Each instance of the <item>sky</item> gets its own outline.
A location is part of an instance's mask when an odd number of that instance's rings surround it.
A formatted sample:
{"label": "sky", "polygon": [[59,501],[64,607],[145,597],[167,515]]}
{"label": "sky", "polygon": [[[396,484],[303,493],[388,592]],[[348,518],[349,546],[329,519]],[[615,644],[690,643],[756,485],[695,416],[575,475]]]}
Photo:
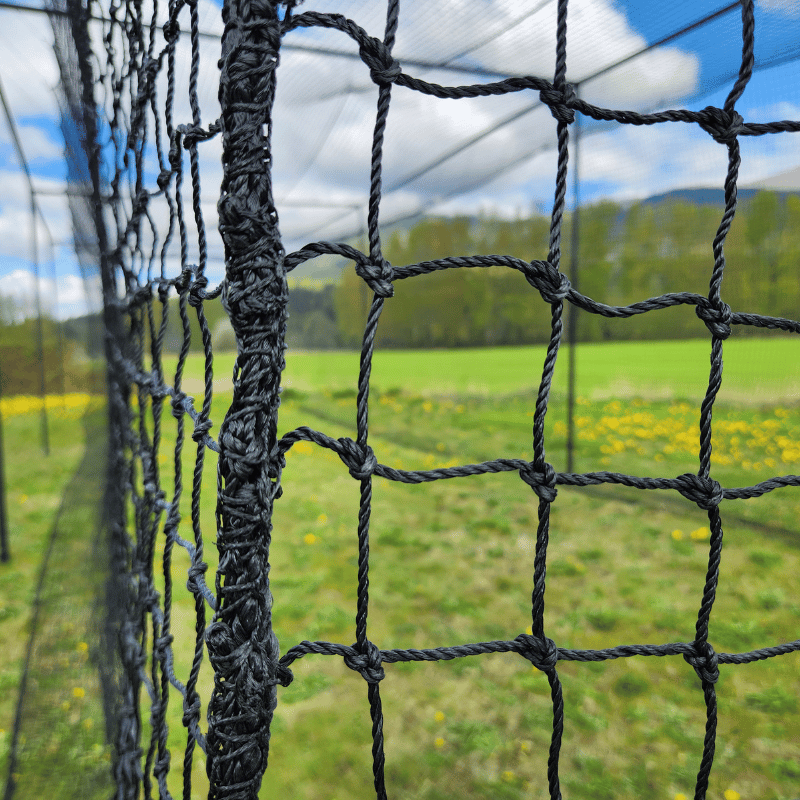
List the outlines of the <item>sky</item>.
{"label": "sky", "polygon": [[[423,214],[494,214],[507,218],[550,209],[555,175],[555,121],[533,92],[489,98],[441,101],[395,86],[386,135],[381,220],[386,225]],[[273,121],[273,178],[283,240],[289,251],[309,241],[357,235],[364,226],[377,89],[360,60],[314,53],[314,47],[355,54],[357,47],[340,32],[303,28],[285,37]],[[734,80],[742,51],[738,8],[662,46],[645,48],[726,5],[720,0],[677,0],[668,4],[651,0],[571,0],[568,23],[568,80],[578,84],[581,97],[598,105],[642,111],[721,105]],[[87,302],[72,245],[57,97],[58,76],[49,21],[45,15],[0,8],[0,81],[18,128],[46,225],[37,224],[41,287],[45,310],[61,318],[86,312]],[[553,76],[555,54],[555,2],[551,0],[403,0],[395,58],[433,65],[404,67],[409,74],[442,84],[479,83],[509,75]],[[722,186],[726,170],[726,150],[695,125],[675,123],[646,127],[601,124],[580,118],[579,176],[581,202],[610,198],[624,204],[677,188]],[[748,122],[800,118],[800,0],[756,0],[756,72],[737,108]],[[12,296],[23,311],[32,307],[33,287],[30,198],[5,120],[0,122],[0,295]],[[740,185],[800,187],[800,133],[744,139]],[[208,279],[219,282],[225,272],[215,210],[222,176],[219,138],[200,145],[203,216],[209,235]],[[375,0],[308,0],[298,9],[345,13],[374,36],[382,36],[385,6]],[[204,125],[218,118],[218,43],[211,37],[202,39],[199,90]],[[189,122],[187,35],[179,40],[177,121]],[[198,0],[201,31],[221,33],[220,6],[212,0]],[[162,230],[166,223],[165,204],[153,203],[154,218]],[[167,272],[176,274],[181,266],[174,247],[167,259]],[[157,171],[151,147],[148,175],[154,187]],[[197,261],[196,247],[190,246],[190,261]],[[180,20],[188,28],[187,8]]]}

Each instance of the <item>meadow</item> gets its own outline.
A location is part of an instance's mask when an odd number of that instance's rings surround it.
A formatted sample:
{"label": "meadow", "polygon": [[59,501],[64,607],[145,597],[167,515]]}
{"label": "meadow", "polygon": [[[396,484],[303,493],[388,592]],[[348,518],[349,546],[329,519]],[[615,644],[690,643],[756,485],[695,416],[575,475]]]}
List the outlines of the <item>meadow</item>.
{"label": "meadow", "polygon": [[[429,647],[512,637],[529,628],[537,498],[515,473],[406,486],[375,479],[371,539],[369,636],[381,647]],[[691,640],[705,576],[709,535],[706,514],[675,493],[600,488],[560,489],[552,510],[545,629],[561,647],[600,648],[619,644]],[[428,800],[451,798],[545,798],[551,708],[546,678],[518,656],[503,654],[431,664],[389,664],[382,684],[389,796]],[[562,793],[571,800],[685,799],[691,796],[702,750],[705,710],[698,678],[681,657],[626,659],[596,664],[559,663],[565,701],[565,731],[561,757]],[[370,421],[371,443],[380,462],[412,470],[500,457],[530,458],[532,410],[543,348],[376,353]],[[698,411],[708,373],[708,341],[581,346],[577,351],[576,471],[606,470],[670,477],[697,469]],[[282,651],[301,640],[354,641],[358,486],[335,455],[302,442],[287,455],[283,497],[276,505],[271,555],[274,620]],[[309,800],[372,796],[370,724],[365,682],[336,658],[310,656],[293,664],[294,682],[280,692],[262,797],[290,795]],[[710,638],[717,651],[739,652],[798,638],[800,608],[795,581],[800,563],[800,492],[786,488],[755,500],[722,503],[725,545]],[[794,800],[800,781],[800,659],[794,654],[751,665],[720,667],[718,743],[708,800]],[[724,387],[714,414],[713,475],[725,486],[746,486],[770,476],[800,472],[800,362],[792,339],[775,337],[726,341]],[[2,642],[22,642],[36,570],[59,493],[83,452],[75,423],[56,459],[15,475],[8,495],[26,544],[12,538],[14,560],[1,573],[15,613],[0,620]],[[280,431],[306,424],[335,437],[354,435],[357,353],[288,353]],[[90,692],[91,645],[72,611],[61,636],[62,678],[49,697],[84,755],[77,773],[64,755],[64,787],[104,764],[100,711]],[[191,658],[195,609],[183,585],[189,558],[177,552],[173,563],[176,672],[185,679]],[[548,458],[559,471],[566,465],[565,358],[561,354],[547,426]],[[210,571],[214,570],[215,455],[207,454],[201,513]],[[170,706],[171,790],[178,795],[184,734],[178,694]],[[214,436],[229,399],[233,355],[215,354]],[[37,419],[29,412],[5,416],[7,438],[22,443]],[[18,673],[22,645],[0,649],[0,674],[7,687]],[[194,356],[187,366],[185,390],[197,393],[202,385],[202,361]],[[203,798],[207,787],[202,754],[195,753],[192,796]],[[66,754],[50,724],[39,751]],[[166,436],[159,455],[168,487],[172,440]],[[195,452],[192,443],[183,452],[184,476],[190,477]],[[189,538],[189,498],[184,495],[182,535]],[[199,694],[207,698],[212,678],[204,667]],[[2,700],[0,724],[7,732],[10,702]],[[18,798],[42,796],[20,783]]]}

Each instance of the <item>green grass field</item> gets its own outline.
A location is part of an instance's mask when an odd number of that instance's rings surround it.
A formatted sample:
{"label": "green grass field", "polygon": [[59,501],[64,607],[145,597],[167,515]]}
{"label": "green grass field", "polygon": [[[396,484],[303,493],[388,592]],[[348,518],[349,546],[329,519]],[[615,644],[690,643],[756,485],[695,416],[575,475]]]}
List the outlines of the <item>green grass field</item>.
{"label": "green grass field", "polygon": [[[18,785],[15,797],[73,797],[79,786],[82,797],[108,796],[108,750],[104,742],[104,724],[96,664],[96,612],[97,582],[104,574],[94,544],[103,453],[88,448],[82,419],[90,397],[73,394],[65,398],[49,398],[50,455],[44,455],[40,446],[40,414],[29,409],[36,404],[33,398],[7,398],[3,400],[10,562],[0,565],[0,777],[6,783],[20,680],[27,659],[29,667],[14,777]],[[35,625],[36,635],[32,641],[29,633]],[[101,413],[102,400],[93,404]]]}
{"label": "green grass field", "polygon": [[[529,627],[537,499],[515,473],[405,487],[376,478],[371,533],[369,637],[382,647],[426,647],[513,637]],[[707,515],[678,495],[602,487],[591,490],[561,489],[553,507],[546,602],[546,632],[561,647],[599,648],[622,644],[691,640],[707,565]],[[504,654],[433,664],[387,664],[383,695],[389,796],[427,800],[450,798],[544,798],[551,712],[546,678],[517,656]],[[701,756],[705,714],[702,692],[692,669],[679,657],[558,665],[565,692],[565,733],[561,759],[563,797],[576,800],[688,799]],[[376,354],[370,422],[371,443],[380,462],[412,469],[506,457],[530,458],[532,410],[543,348]],[[709,364],[707,342],[583,346],[578,350],[577,469],[671,476],[697,469],[697,418]],[[283,497],[276,506],[271,557],[275,623],[283,652],[301,639],[354,640],[358,486],[335,455],[301,443],[288,455]],[[364,680],[336,658],[310,656],[294,664],[294,684],[280,691],[263,797],[290,795],[311,800],[371,796],[370,720]],[[752,501],[724,502],[725,550],[710,639],[718,651],[736,652],[796,639],[800,625],[796,575],[800,566],[800,493],[789,488]],[[796,654],[746,666],[721,666],[717,751],[709,800],[794,800],[800,781],[800,661]],[[800,360],[791,339],[777,338],[726,342],[724,391],[715,412],[713,474],[726,486],[750,485],[769,476],[800,472]],[[288,353],[280,431],[306,424],[335,437],[355,434],[356,353]],[[189,559],[179,552],[173,564],[176,672],[187,676],[193,638],[193,604],[182,588]],[[0,636],[16,640],[24,629],[29,586],[44,539],[29,538],[30,555],[3,568],[4,586],[15,587],[16,627],[0,617]],[[558,470],[565,465],[565,365],[562,353],[547,428],[548,458]],[[201,511],[210,573],[214,568],[215,456],[208,454]],[[172,792],[180,795],[179,765],[185,737],[178,694],[171,701]],[[233,356],[216,356],[215,436],[227,405]],[[62,682],[66,717],[94,718],[73,693],[90,679],[72,671]],[[21,656],[11,646],[0,655],[0,673],[12,681]],[[79,440],[71,456],[58,456],[60,475],[52,486],[63,485],[80,456]],[[63,657],[79,668],[81,641],[64,632]],[[196,754],[192,797],[206,796],[205,766]],[[194,356],[187,367],[187,392],[201,386],[202,362]],[[166,487],[170,486],[171,439],[160,448]],[[44,532],[57,502],[42,495],[40,513]],[[15,491],[52,481],[34,470]],[[191,441],[182,458],[187,479],[194,465]],[[183,496],[183,536],[190,536],[188,496]],[[207,698],[212,678],[204,668],[199,693]],[[8,435],[27,418],[7,419]]]}
{"label": "green grass field", "polygon": [[[498,396],[534,390],[538,386],[545,350],[544,346],[424,351],[400,350],[378,350],[374,356],[373,387],[382,392],[398,389],[415,394]],[[632,398],[659,399],[685,399],[700,403],[708,382],[710,344],[706,339],[675,342],[582,344],[577,347],[577,393],[591,400]],[[797,343],[790,337],[777,335],[767,338],[731,338],[725,343],[723,389],[719,400],[749,405],[800,401],[800,360],[797,356]],[[331,391],[353,388],[358,377],[359,353],[338,351],[312,352],[289,350],[283,386],[311,393],[324,387]],[[235,354],[221,353],[214,356],[215,386],[222,391],[230,388]],[[202,392],[203,359],[192,356],[184,373],[193,391]],[[552,391],[565,395],[567,382],[567,348],[561,349]],[[174,370],[175,358],[164,360],[167,371]]]}

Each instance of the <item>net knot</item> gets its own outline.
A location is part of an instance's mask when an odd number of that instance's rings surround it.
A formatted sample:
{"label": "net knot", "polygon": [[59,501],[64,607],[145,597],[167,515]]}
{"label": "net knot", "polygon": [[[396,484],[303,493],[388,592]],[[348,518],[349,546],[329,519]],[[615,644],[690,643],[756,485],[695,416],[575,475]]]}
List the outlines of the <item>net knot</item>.
{"label": "net knot", "polygon": [[172,414],[175,419],[181,419],[184,413],[185,413],[184,402],[187,396],[182,392],[176,392],[172,397],[171,403],[172,409]]}
{"label": "net knot", "polygon": [[706,641],[697,641],[693,644],[694,650],[693,654],[685,653],[683,656],[686,662],[692,666],[702,682],[715,684],[719,678],[718,657],[711,644]]}
{"label": "net knot", "polygon": [[166,304],[168,300],[171,283],[168,279],[164,278],[160,278],[158,281],[158,296],[159,300],[162,304]]}
{"label": "net knot", "polygon": [[157,184],[160,190],[163,191],[167,188],[171,179],[172,174],[172,170],[162,169],[157,178]]}
{"label": "net knot", "polygon": [[358,644],[354,644],[352,653],[344,656],[344,663],[350,668],[360,673],[368,683],[377,684],[384,679],[385,673],[382,664],[382,657],[380,649],[371,641],[367,641],[363,646],[365,653],[359,652],[359,648]]}
{"label": "net knot", "polygon": [[343,437],[338,440],[341,448],[338,453],[340,458],[347,467],[352,477],[361,480],[368,478],[374,473],[378,463],[373,451],[369,445],[361,445],[349,438]]}
{"label": "net knot", "polygon": [[166,41],[170,44],[174,44],[178,40],[180,33],[180,26],[177,19],[169,19],[164,25],[162,30]]}
{"label": "net knot", "polygon": [[567,297],[571,289],[571,285],[568,278],[549,262],[540,262],[543,268],[538,274],[534,283],[529,277],[529,282],[539,291],[544,301],[552,305],[562,301]]}
{"label": "net knot", "polygon": [[189,149],[199,142],[208,140],[215,137],[220,130],[220,122],[217,120],[209,125],[208,130],[199,125],[179,125],[177,128],[178,133],[182,136],[184,149]]}
{"label": "net knot", "polygon": [[708,477],[702,477],[696,474],[689,473],[680,476],[676,479],[677,483],[677,490],[685,497],[696,503],[701,509],[710,510],[717,507],[724,498],[724,493],[720,483]]}
{"label": "net knot", "polygon": [[174,285],[177,292],[181,295],[190,286],[193,268],[193,267],[187,265],[181,272],[178,278],[174,280]]}
{"label": "net knot", "polygon": [[208,279],[203,275],[199,275],[192,283],[190,288],[188,301],[191,306],[196,308],[200,306],[206,298],[206,294],[205,289],[208,284]]}
{"label": "net knot", "polygon": [[195,695],[191,703],[187,700],[184,700],[184,709],[182,719],[183,725],[188,728],[193,722],[199,721],[201,709],[201,701],[199,696]]}
{"label": "net knot", "polygon": [[149,301],[152,296],[151,286],[148,284],[137,288],[130,297],[128,301],[128,307],[131,308],[137,307]]}
{"label": "net knot", "polygon": [[516,637],[514,641],[518,644],[518,652],[542,672],[548,672],[555,668],[558,660],[558,649],[553,640],[545,636],[541,637],[523,633]]}
{"label": "net knot", "polygon": [[540,100],[549,107],[551,114],[556,120],[570,124],[574,121],[574,111],[572,105],[576,99],[576,95],[574,87],[570,84],[566,84],[563,90],[556,89],[555,87],[540,90]]}
{"label": "net knot", "polygon": [[152,85],[155,81],[161,68],[161,65],[158,58],[154,58],[148,55],[144,55],[142,61],[142,65],[147,81],[143,86],[140,95],[143,95],[147,100],[152,90]]}
{"label": "net knot", "polygon": [[355,265],[356,272],[368,285],[373,292],[380,297],[387,298],[393,296],[393,270],[390,263],[384,259],[381,259],[379,264],[375,264],[369,261],[358,261]]}
{"label": "net knot", "polygon": [[531,487],[541,500],[550,503],[554,502],[557,495],[556,482],[556,474],[551,464],[545,463],[542,471],[537,471],[536,467],[532,462],[519,470],[521,479]]}
{"label": "net knot", "polygon": [[398,61],[393,58],[390,51],[382,41],[374,37],[366,37],[359,47],[361,58],[369,68],[372,81],[379,85],[393,84],[402,73],[402,69]]}
{"label": "net knot", "polygon": [[269,679],[265,682],[270,686],[280,685],[285,688],[289,686],[292,682],[294,677],[289,667],[279,662],[278,661],[275,677]]}
{"label": "net knot", "polygon": [[173,172],[177,172],[181,165],[180,135],[177,131],[173,131],[170,140],[170,147],[168,153],[168,161]]}
{"label": "net knot", "polygon": [[157,658],[163,662],[164,659],[168,651],[174,640],[173,634],[160,635],[154,639],[153,646],[154,652]]}
{"label": "net knot", "polygon": [[188,590],[195,596],[202,594],[200,586],[204,579],[205,574],[209,566],[203,561],[193,561],[187,572],[187,581],[186,585]]}
{"label": "net knot", "polygon": [[712,106],[708,106],[702,110],[698,123],[716,141],[721,144],[731,144],[744,129],[744,120],[736,110],[728,111]]}
{"label": "net knot", "polygon": [[196,420],[192,434],[192,438],[195,443],[200,443],[204,441],[207,434],[213,426],[212,420],[205,418],[207,419],[198,419]]}
{"label": "net knot", "polygon": [[728,338],[731,333],[731,328],[732,312],[730,306],[724,302],[718,307],[704,304],[695,306],[695,313],[706,325],[708,329],[715,337],[723,340]]}
{"label": "net knot", "polygon": [[143,485],[143,488],[145,495],[152,505],[152,506],[163,510],[169,508],[171,505],[165,502],[166,494],[163,489],[160,489],[154,482],[148,482]]}

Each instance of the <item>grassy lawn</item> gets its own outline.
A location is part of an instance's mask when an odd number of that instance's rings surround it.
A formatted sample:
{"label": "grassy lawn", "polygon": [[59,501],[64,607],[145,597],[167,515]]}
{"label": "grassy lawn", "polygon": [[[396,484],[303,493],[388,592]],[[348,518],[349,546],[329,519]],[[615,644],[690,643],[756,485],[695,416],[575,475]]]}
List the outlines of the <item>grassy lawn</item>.
{"label": "grassy lawn", "polygon": [[[401,350],[378,350],[374,356],[373,387],[385,392],[397,389],[417,394],[488,396],[507,395],[537,388],[545,351],[543,346],[421,351]],[[623,342],[611,344],[582,344],[577,347],[577,392],[588,399],[620,399],[638,397],[649,399],[687,399],[699,404],[708,383],[710,345],[708,339],[671,342]],[[762,338],[737,338],[735,334],[724,344],[723,390],[720,399],[741,404],[773,404],[777,401],[800,402],[800,361],[796,339],[778,335]],[[353,388],[358,376],[359,353],[338,351],[314,352],[288,350],[283,385],[307,393],[325,388],[331,391]],[[219,391],[230,388],[235,354],[214,353],[214,378]],[[203,359],[193,355],[184,374],[193,392],[202,392]],[[557,364],[553,392],[564,395],[567,383],[567,349],[563,348]],[[164,359],[167,373],[174,372],[176,358]]]}
{"label": "grassy lawn", "polygon": [[[104,450],[86,446],[85,428],[81,420],[91,399],[86,395],[49,398],[50,456],[43,455],[39,442],[40,422],[33,398],[7,398],[3,400],[7,492],[11,562],[0,565],[0,773],[5,783],[9,765],[20,679],[27,662],[26,690],[14,768],[15,798],[71,797],[79,786],[83,798],[109,796],[108,752],[104,742],[104,721],[96,668],[96,579],[104,576],[102,564],[95,567],[94,537],[97,529],[98,491],[101,485]],[[103,425],[102,409],[96,424]]]}
{"label": "grassy lawn", "polygon": [[[428,647],[514,637],[529,628],[537,498],[515,473],[407,486],[375,479],[372,521],[369,636],[380,647]],[[704,580],[708,546],[707,515],[678,494],[600,487],[589,490],[560,488],[552,513],[545,631],[562,647],[591,648],[691,640]],[[518,656],[503,654],[432,664],[389,664],[380,690],[384,705],[389,796],[429,800],[448,798],[545,798],[551,708],[546,678]],[[698,679],[681,657],[627,659],[599,664],[560,663],[565,701],[565,733],[561,759],[562,791],[569,800],[691,797],[702,750],[705,710]],[[500,457],[530,458],[532,413],[541,348],[424,353],[384,352],[377,354],[370,419],[371,443],[381,463],[415,470]],[[708,367],[707,341],[637,345],[584,346],[578,350],[577,471],[609,470],[670,477],[697,469],[697,418]],[[276,506],[271,560],[274,619],[283,652],[301,639],[354,640],[358,485],[333,453],[302,442],[288,454],[283,497]],[[310,657],[294,663],[295,681],[280,693],[262,798],[286,795],[309,800],[372,796],[370,724],[365,682],[336,658]],[[796,578],[800,562],[800,492],[785,488],[757,500],[722,503],[725,545],[710,638],[717,651],[738,652],[796,639],[800,628]],[[717,752],[708,797],[712,800],[794,800],[800,781],[800,659],[794,654],[747,666],[721,666]],[[724,381],[730,381],[714,415],[713,475],[725,486],[747,486],[768,476],[800,472],[800,368],[791,339],[775,338],[726,342]],[[305,424],[336,437],[354,435],[357,355],[349,353],[289,353],[280,432]],[[183,589],[189,557],[176,551],[173,564],[175,673],[186,680],[194,637],[194,604]],[[564,358],[547,426],[548,458],[558,470],[565,466]],[[216,456],[207,453],[201,513],[210,575],[215,568],[214,521]],[[180,765],[185,738],[178,694],[170,706],[171,792],[180,795]],[[216,360],[215,437],[230,398],[224,383],[234,360],[222,353]],[[206,795],[205,765],[198,752],[194,764],[192,797]],[[162,482],[170,498],[171,440],[167,434],[161,448]],[[195,445],[190,440],[182,455],[186,486],[193,467]],[[188,495],[183,494],[181,535],[191,539]],[[193,357],[186,370],[189,383],[202,377],[202,361]],[[201,675],[200,697],[208,697],[212,679],[206,664]],[[64,656],[77,661],[79,643],[64,639]],[[73,684],[65,680],[64,700],[74,707]]]}

